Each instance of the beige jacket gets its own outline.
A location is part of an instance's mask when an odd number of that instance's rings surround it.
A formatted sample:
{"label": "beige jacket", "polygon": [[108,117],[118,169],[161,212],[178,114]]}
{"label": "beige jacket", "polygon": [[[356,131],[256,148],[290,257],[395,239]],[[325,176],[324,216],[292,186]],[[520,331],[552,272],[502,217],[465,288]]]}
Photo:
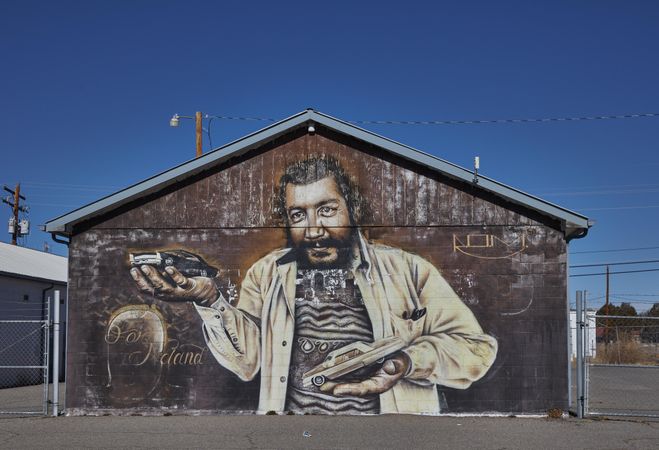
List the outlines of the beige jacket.
{"label": "beige jacket", "polygon": [[[366,242],[360,235],[359,249],[353,262],[353,273],[372,324],[375,340],[395,335],[402,337],[409,344],[405,351],[413,364],[407,375],[390,390],[380,395],[381,413],[418,413],[435,414],[440,412],[436,384],[464,390],[483,376],[495,360],[497,349],[497,340],[483,332],[476,319],[432,264],[420,257],[397,248]],[[219,363],[245,381],[253,379],[260,370],[261,380],[259,412],[284,411],[295,324],[295,284],[297,269],[290,249],[274,251],[259,260],[250,268],[242,282],[237,308],[221,298],[210,307],[195,306],[204,322],[203,329],[208,347]],[[417,320],[403,318],[425,307],[427,313]]]}

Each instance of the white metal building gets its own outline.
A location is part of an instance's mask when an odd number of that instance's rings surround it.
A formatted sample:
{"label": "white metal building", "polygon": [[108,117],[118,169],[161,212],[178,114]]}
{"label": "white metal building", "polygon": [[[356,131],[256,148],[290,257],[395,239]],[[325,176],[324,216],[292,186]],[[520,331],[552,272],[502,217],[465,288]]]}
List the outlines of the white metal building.
{"label": "white metal building", "polygon": [[[65,329],[66,315],[67,269],[67,258],[44,252],[0,242],[0,367],[20,365],[15,362],[26,360],[26,355],[30,355],[29,360],[37,360],[44,349],[43,341],[27,321],[37,321],[47,319],[48,310],[53,308],[54,291],[59,289],[62,314],[62,328]],[[0,388],[32,384],[39,381],[31,369],[0,368]],[[64,334],[62,333],[60,344],[62,358],[64,354]],[[46,301],[51,298],[50,306]],[[61,370],[60,379],[64,376]]]}
{"label": "white metal building", "polygon": [[[587,328],[585,334],[585,340],[584,345],[585,356],[596,357],[596,311],[592,310],[588,310],[586,313],[586,318]],[[576,320],[576,310],[570,310],[571,359],[576,359],[576,329],[577,325]]]}

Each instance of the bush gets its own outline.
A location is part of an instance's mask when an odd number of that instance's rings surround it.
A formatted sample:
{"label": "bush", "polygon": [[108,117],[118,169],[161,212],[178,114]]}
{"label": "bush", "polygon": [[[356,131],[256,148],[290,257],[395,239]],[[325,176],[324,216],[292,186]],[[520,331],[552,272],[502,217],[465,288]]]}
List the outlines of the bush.
{"label": "bush", "polygon": [[562,409],[558,408],[553,408],[549,409],[547,414],[549,418],[558,419],[562,418],[563,414],[563,413]]}

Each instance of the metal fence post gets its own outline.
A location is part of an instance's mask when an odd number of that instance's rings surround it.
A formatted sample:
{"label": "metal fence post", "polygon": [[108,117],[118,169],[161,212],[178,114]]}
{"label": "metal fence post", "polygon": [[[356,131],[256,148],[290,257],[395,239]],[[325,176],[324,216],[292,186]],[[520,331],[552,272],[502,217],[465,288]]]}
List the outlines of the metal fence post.
{"label": "metal fence post", "polygon": [[583,399],[582,403],[583,407],[583,415],[587,417],[588,413],[589,392],[590,386],[590,364],[592,353],[587,349],[590,341],[590,329],[588,311],[588,303],[587,299],[588,295],[588,290],[583,290],[582,299],[583,299],[582,308],[583,312],[582,319],[583,339],[582,343],[583,353],[583,378],[582,382],[583,390]]}
{"label": "metal fence post", "polygon": [[576,344],[577,392],[577,415],[579,418],[583,418],[584,412],[584,369],[583,346],[583,304],[582,291],[576,291]]}
{"label": "metal fence post", "polygon": [[53,382],[53,397],[52,416],[58,416],[59,400],[59,358],[60,318],[60,291],[55,289],[54,296],[54,301],[53,340],[53,372],[52,376]]}
{"label": "metal fence post", "polygon": [[[568,276],[566,279],[567,280],[565,288],[566,301],[565,304],[567,316],[567,391],[568,403],[567,410],[571,412],[573,405],[573,399],[574,395],[573,390],[573,367],[572,369],[573,359],[572,353],[573,349],[572,339],[573,333],[572,328],[571,309],[570,294],[571,290],[570,279]],[[569,250],[566,254],[566,266],[570,266],[570,261]]]}
{"label": "metal fence post", "polygon": [[43,381],[44,385],[43,390],[43,415],[48,415],[49,381],[49,356],[50,328],[51,311],[50,307],[51,297],[48,295],[46,302],[47,302],[46,309],[46,317],[42,317],[43,321],[43,341],[42,364],[44,368],[43,371]]}
{"label": "metal fence post", "polygon": [[572,408],[573,404],[572,380],[573,376],[572,371],[572,361],[573,363],[572,354],[573,349],[572,346],[572,340],[573,332],[571,326],[572,326],[571,319],[571,312],[568,305],[568,322],[567,326],[568,330],[568,340],[567,351],[568,355],[567,362],[568,367],[567,371],[568,397],[568,410]]}

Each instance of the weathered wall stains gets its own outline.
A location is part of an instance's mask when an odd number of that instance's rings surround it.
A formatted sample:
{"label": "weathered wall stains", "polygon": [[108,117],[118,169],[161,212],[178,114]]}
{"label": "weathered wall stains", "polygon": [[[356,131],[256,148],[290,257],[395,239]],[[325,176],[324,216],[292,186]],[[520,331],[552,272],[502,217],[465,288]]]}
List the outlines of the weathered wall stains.
{"label": "weathered wall stains", "polygon": [[[211,266],[219,269],[216,286],[232,307],[242,308],[238,293],[250,269],[261,258],[294,242],[294,235],[287,241],[286,226],[277,209],[278,182],[290,164],[315,156],[335,158],[358,187],[368,209],[357,223],[369,247],[381,243],[403,251],[402,255],[419,255],[431,264],[473,314],[485,340],[499,347],[495,357],[481,372],[478,380],[458,388],[458,382],[437,383],[437,410],[443,412],[542,412],[553,407],[567,407],[565,306],[566,280],[566,243],[557,225],[548,219],[499,200],[470,185],[464,185],[320,128],[315,135],[291,134],[226,165],[77,230],[70,247],[70,313],[67,406],[79,412],[100,409],[173,409],[196,411],[252,411],[279,403],[284,411],[308,400],[311,412],[388,412],[389,399],[379,395],[379,406],[363,403],[358,409],[328,400],[319,406],[317,398],[278,398],[275,389],[284,374],[275,376],[277,368],[270,360],[252,379],[214,352],[208,333],[213,331],[208,318],[186,297],[177,302],[150,283],[151,293],[134,279],[144,280],[148,275],[131,276],[129,254],[178,249],[200,256]],[[415,271],[377,269],[374,289],[386,286],[379,295],[399,317],[390,319],[419,329],[417,339],[432,334],[429,318],[441,307],[443,299],[414,291]],[[264,321],[273,322],[273,337],[302,322],[285,325],[275,311],[275,294],[262,294],[271,305],[255,313]],[[422,309],[398,294],[405,285],[410,297],[429,296],[427,316],[411,322],[404,315]],[[291,352],[292,342],[284,337],[283,351],[302,366],[312,360]],[[415,399],[398,411],[417,412],[432,411]],[[255,344],[238,332],[225,335],[237,345]],[[333,236],[352,236],[352,231],[340,232],[341,226],[326,231]],[[317,261],[323,262],[331,251],[316,250]],[[303,200],[328,190],[309,190],[303,194]],[[315,210],[328,224],[329,210]],[[263,386],[273,380],[266,400]],[[289,392],[298,385],[286,379]],[[340,289],[350,297],[352,290],[345,286]],[[356,291],[357,305],[365,293]],[[457,352],[465,361],[474,356]],[[272,279],[257,281],[265,287]]]}
{"label": "weathered wall stains", "polygon": [[180,185],[176,191],[153,198],[122,214],[117,215],[95,226],[95,228],[136,228],[140,229],[169,228],[247,228],[280,226],[273,202],[279,178],[287,164],[311,154],[334,156],[343,163],[369,203],[371,214],[366,217],[362,225],[381,226],[439,226],[482,225],[493,226],[543,224],[549,225],[546,219],[532,215],[527,211],[487,196],[472,185],[461,185],[449,179],[402,160],[396,160],[379,150],[355,141],[348,144],[334,141],[347,139],[329,132],[325,135],[321,131],[313,135],[290,136],[258,151],[250,159],[234,161],[229,165],[219,167],[212,173],[187,185]]}

